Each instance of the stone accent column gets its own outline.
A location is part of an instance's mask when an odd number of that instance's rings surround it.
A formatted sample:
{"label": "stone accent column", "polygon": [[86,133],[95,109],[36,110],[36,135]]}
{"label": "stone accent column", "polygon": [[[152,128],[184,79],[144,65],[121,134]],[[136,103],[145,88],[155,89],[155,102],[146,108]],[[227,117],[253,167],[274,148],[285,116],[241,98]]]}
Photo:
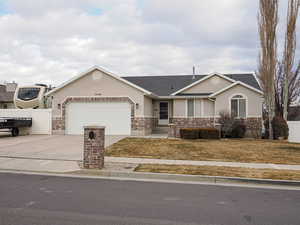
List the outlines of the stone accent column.
{"label": "stone accent column", "polygon": [[176,137],[176,125],[174,124],[169,124],[168,137]]}
{"label": "stone accent column", "polygon": [[87,169],[102,169],[104,166],[104,154],[105,132],[105,127],[103,126],[85,126],[84,129],[84,150],[83,163],[83,167]]}

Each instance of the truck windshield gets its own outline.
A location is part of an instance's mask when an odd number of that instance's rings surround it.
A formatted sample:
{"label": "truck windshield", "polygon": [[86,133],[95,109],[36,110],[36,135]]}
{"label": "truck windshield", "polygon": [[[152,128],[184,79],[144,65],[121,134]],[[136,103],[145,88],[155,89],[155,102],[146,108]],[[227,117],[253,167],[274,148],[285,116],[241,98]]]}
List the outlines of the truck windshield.
{"label": "truck windshield", "polygon": [[27,101],[37,98],[39,94],[40,90],[40,88],[20,88],[18,92],[18,98],[22,100]]}

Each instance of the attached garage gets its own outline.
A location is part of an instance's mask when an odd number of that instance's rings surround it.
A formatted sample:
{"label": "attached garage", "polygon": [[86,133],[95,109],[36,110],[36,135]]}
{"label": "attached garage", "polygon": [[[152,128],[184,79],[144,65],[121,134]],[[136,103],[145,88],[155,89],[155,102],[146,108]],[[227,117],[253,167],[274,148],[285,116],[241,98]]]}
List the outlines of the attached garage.
{"label": "attached garage", "polygon": [[105,132],[108,135],[131,135],[131,104],[128,102],[69,102],[66,106],[66,110],[65,117],[66,127],[65,132],[66,134],[75,135],[83,134],[83,127],[87,125],[97,125],[106,127]]}

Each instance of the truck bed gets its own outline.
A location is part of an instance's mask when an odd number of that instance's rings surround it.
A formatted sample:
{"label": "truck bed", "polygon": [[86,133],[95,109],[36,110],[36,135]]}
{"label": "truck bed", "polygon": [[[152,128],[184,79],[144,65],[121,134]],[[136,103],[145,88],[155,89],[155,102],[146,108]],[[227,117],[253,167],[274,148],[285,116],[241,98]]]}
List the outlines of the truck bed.
{"label": "truck bed", "polygon": [[31,127],[32,125],[32,118],[26,117],[0,117],[0,129],[9,129],[16,128],[27,127]]}

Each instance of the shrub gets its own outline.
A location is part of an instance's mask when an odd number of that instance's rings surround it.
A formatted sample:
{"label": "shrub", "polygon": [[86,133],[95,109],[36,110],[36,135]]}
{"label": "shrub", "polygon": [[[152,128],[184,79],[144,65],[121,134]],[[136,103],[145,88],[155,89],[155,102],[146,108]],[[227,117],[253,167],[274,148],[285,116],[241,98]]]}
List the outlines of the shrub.
{"label": "shrub", "polygon": [[244,138],[245,136],[246,130],[246,126],[243,121],[239,120],[235,120],[235,121],[232,126],[231,137],[234,138]]}
{"label": "shrub", "polygon": [[200,138],[205,139],[219,139],[220,137],[220,133],[218,129],[214,128],[184,128],[180,129],[180,137],[184,139],[196,139]]}
{"label": "shrub", "polygon": [[235,121],[235,120],[228,112],[224,111],[223,111],[219,113],[220,119],[219,117],[219,122],[221,126],[221,137],[231,137],[232,129],[233,125]]}
{"label": "shrub", "polygon": [[199,128],[199,138],[206,139],[219,139],[220,137],[220,131],[218,129],[214,128]]}
{"label": "shrub", "polygon": [[[278,140],[276,139],[282,138],[287,139],[289,135],[289,130],[287,122],[283,118],[279,116],[275,116],[272,121],[273,135],[273,139]],[[265,129],[265,138],[269,138],[269,121],[268,119],[264,121]]]}
{"label": "shrub", "polygon": [[198,139],[199,137],[199,130],[196,128],[184,128],[180,129],[180,137],[184,139]]}

